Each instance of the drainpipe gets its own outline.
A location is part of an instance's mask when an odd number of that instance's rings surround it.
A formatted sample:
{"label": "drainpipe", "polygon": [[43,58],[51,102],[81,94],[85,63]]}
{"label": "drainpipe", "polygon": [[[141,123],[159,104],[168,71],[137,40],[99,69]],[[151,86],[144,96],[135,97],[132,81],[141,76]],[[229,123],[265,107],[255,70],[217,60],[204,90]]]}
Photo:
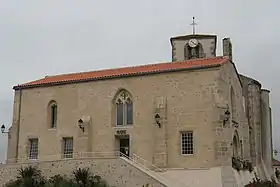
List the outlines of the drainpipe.
{"label": "drainpipe", "polygon": [[17,130],[17,134],[16,149],[16,162],[18,162],[18,157],[19,141],[20,128],[20,124],[21,118],[20,120],[21,115],[21,111],[22,95],[22,91],[20,87],[19,89],[19,93],[20,95],[19,100],[18,115],[17,128],[18,126]]}

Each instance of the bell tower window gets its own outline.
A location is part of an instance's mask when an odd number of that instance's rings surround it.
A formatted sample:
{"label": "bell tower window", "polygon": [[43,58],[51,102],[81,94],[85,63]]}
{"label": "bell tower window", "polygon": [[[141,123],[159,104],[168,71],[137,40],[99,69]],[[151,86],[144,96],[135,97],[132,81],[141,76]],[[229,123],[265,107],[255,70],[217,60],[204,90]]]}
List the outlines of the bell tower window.
{"label": "bell tower window", "polygon": [[185,60],[195,59],[198,58],[202,58],[204,57],[203,53],[203,49],[201,44],[195,39],[190,39],[186,45],[185,46]]}
{"label": "bell tower window", "polygon": [[195,48],[192,48],[188,47],[188,59],[192,59],[199,58],[199,49],[197,45]]}

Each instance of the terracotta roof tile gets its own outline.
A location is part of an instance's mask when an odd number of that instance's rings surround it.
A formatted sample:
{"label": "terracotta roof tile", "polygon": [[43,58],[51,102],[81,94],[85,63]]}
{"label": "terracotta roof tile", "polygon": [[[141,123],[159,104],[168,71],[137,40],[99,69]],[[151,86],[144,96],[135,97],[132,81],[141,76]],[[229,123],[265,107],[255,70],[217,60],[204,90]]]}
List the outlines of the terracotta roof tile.
{"label": "terracotta roof tile", "polygon": [[159,73],[189,69],[197,68],[210,67],[223,64],[223,63],[227,62],[228,58],[226,57],[216,57],[214,58],[209,58],[192,60],[180,62],[175,62],[161,63],[153,64],[138,66],[128,67],[113,69],[107,69],[98,71],[84,72],[68,74],[64,74],[51,76],[47,76],[41,79],[33,81],[19,85],[13,87],[13,89],[27,88],[31,88],[43,86],[47,86],[65,84],[97,80],[107,79],[111,78],[131,76],[152,74]]}

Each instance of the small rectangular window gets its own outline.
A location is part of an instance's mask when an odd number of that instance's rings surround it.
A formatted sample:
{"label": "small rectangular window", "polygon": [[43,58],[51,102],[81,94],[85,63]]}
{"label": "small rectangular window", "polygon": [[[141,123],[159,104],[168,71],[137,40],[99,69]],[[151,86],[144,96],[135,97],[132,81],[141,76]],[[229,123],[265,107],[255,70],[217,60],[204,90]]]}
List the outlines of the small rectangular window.
{"label": "small rectangular window", "polygon": [[63,138],[63,158],[73,158],[73,138]]}
{"label": "small rectangular window", "polygon": [[38,139],[29,139],[29,159],[38,159]]}
{"label": "small rectangular window", "polygon": [[193,132],[192,131],[188,131],[186,132],[181,132],[181,154],[184,155],[190,155],[194,154],[193,136]]}

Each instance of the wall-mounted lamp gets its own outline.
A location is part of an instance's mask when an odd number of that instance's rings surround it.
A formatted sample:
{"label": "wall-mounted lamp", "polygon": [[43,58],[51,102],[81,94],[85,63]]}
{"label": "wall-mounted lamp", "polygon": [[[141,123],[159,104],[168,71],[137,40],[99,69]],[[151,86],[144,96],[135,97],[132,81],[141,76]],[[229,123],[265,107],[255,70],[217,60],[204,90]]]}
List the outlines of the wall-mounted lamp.
{"label": "wall-mounted lamp", "polygon": [[228,111],[230,110],[226,110],[224,114],[225,118],[223,121],[223,126],[225,126],[226,122],[228,122],[230,118],[230,114],[232,114]]}
{"label": "wall-mounted lamp", "polygon": [[154,118],[155,118],[156,124],[157,124],[159,128],[161,128],[160,117],[159,113],[158,115],[157,113]]}
{"label": "wall-mounted lamp", "polygon": [[5,127],[4,123],[1,127],[1,132],[4,133],[8,133],[8,131],[5,131]]}
{"label": "wall-mounted lamp", "polygon": [[78,120],[78,125],[80,129],[84,132],[85,130],[83,122],[83,120],[81,119]]}

